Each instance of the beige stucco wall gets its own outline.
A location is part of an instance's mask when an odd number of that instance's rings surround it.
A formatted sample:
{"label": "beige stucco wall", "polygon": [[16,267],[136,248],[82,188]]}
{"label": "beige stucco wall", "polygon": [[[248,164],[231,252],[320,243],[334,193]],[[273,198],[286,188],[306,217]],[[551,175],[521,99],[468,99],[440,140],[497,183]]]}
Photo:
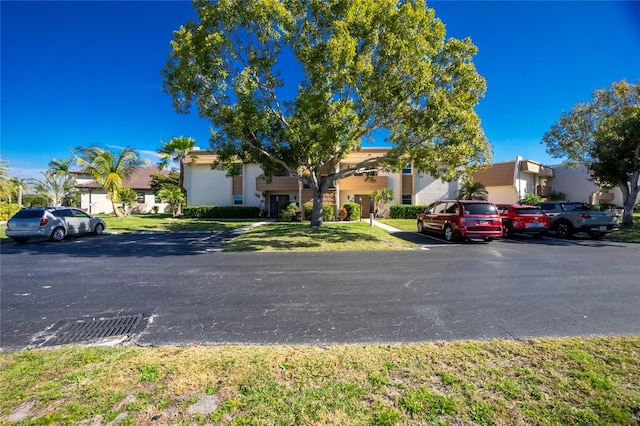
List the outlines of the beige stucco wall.
{"label": "beige stucco wall", "polygon": [[256,188],[256,178],[262,175],[263,173],[262,169],[257,165],[249,164],[245,164],[243,169],[244,177],[243,181],[244,189],[244,196],[243,198],[245,206],[256,206],[264,208],[264,206],[261,202],[262,198],[256,196],[257,191]]}
{"label": "beige stucco wall", "polygon": [[185,182],[188,200],[186,205],[193,206],[207,205],[210,206],[228,206],[233,204],[232,193],[231,179],[226,176],[226,172],[221,170],[212,170],[209,164],[193,164],[185,166]]}
{"label": "beige stucco wall", "polygon": [[439,179],[435,179],[428,175],[424,175],[420,176],[414,175],[414,188],[415,192],[413,205],[427,205],[439,200],[446,199],[456,199],[459,186],[458,182],[445,182]]}
{"label": "beige stucco wall", "polygon": [[[566,194],[567,200],[592,204],[599,204],[597,193],[601,190],[597,184],[590,180],[590,175],[587,168],[582,164],[576,169],[569,168],[562,165],[553,166],[555,170],[555,176],[551,183],[553,190],[557,192],[562,192]],[[613,201],[606,201],[621,208],[623,205],[623,198],[622,193],[619,188],[615,188],[610,191],[615,195]]]}
{"label": "beige stucco wall", "polygon": [[508,186],[493,186],[487,188],[488,194],[488,200],[494,203],[510,204],[518,202],[518,194],[514,186],[510,185]]}
{"label": "beige stucco wall", "polygon": [[[91,214],[109,214],[113,213],[112,204],[105,191],[100,189],[81,189],[81,201],[80,208]],[[131,212],[134,213],[149,213],[153,212],[153,207],[157,205],[159,213],[165,213],[170,212],[170,206],[166,203],[155,203],[155,195],[149,191],[145,191],[145,196],[144,203],[136,203]]]}

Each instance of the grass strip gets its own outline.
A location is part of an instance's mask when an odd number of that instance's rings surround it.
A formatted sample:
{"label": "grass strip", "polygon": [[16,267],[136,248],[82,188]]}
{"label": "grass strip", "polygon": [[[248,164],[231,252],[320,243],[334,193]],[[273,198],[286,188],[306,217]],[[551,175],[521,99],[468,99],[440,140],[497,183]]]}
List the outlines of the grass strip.
{"label": "grass strip", "polygon": [[[71,347],[0,354],[0,422],[20,421],[24,424],[70,424],[114,421],[118,424],[277,424],[393,425],[416,424],[558,424],[627,425],[640,423],[640,336],[621,337],[472,341],[379,345],[304,346],[144,347]],[[214,404],[209,411],[199,412],[192,409],[206,395]]]}
{"label": "grass strip", "polygon": [[225,247],[224,251],[266,251],[270,252],[281,251],[367,251],[402,250],[415,246],[411,243],[394,237],[384,230],[376,226],[372,226],[366,221],[360,222],[337,222],[325,223],[322,228],[311,228],[309,223],[291,223],[277,222],[254,228],[228,243]]}

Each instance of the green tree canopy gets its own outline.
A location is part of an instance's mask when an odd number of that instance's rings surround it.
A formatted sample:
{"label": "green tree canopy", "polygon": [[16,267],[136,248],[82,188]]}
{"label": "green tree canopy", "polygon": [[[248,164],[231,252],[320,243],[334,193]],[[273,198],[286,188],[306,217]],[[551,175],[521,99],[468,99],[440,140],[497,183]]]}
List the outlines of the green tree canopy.
{"label": "green tree canopy", "polygon": [[640,192],[640,80],[636,83],[628,83],[624,80],[612,83],[608,88],[594,91],[592,103],[580,102],[569,112],[563,112],[560,118],[543,137],[543,141],[547,146],[547,152],[556,158],[565,157],[564,164],[574,167],[583,162],[587,166],[595,180],[605,187],[619,187],[622,193],[624,210],[622,226],[633,226],[633,208]]}
{"label": "green tree canopy", "polygon": [[[212,122],[212,147],[219,155],[219,166],[231,171],[233,164],[242,161],[260,164],[268,178],[278,169],[285,169],[313,191],[312,227],[322,225],[322,195],[335,180],[383,167],[398,170],[411,161],[416,169],[447,180],[456,179],[463,169],[469,173],[489,160],[491,150],[474,109],[485,90],[485,80],[477,73],[472,60],[477,50],[470,39],[445,39],[445,26],[421,0],[263,0],[247,1],[221,0],[216,2],[196,1],[194,5],[198,19],[186,23],[175,32],[169,61],[163,71],[165,91],[170,94],[177,111],[187,113],[194,103],[201,115]],[[373,139],[382,140],[394,148],[385,156],[367,159],[356,165],[340,170],[336,167],[347,154]]]}
{"label": "green tree canopy", "polygon": [[110,150],[97,147],[80,148],[73,149],[73,153],[76,155],[75,160],[78,165],[86,168],[89,173],[101,184],[111,199],[114,214],[121,217],[124,213],[116,206],[119,200],[118,192],[123,186],[124,180],[131,175],[136,168],[147,162],[139,158],[136,150],[129,148],[124,148],[118,155]]}
{"label": "green tree canopy", "polygon": [[170,185],[179,186],[179,172],[174,169],[170,169],[168,176],[160,173],[155,173],[151,174],[151,179],[149,183],[150,188],[155,194],[166,185]]}

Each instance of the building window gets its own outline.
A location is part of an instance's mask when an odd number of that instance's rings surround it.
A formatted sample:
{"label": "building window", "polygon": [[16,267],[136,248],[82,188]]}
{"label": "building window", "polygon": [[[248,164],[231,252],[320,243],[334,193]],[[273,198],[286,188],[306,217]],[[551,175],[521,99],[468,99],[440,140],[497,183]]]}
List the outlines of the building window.
{"label": "building window", "polygon": [[243,199],[241,194],[239,195],[234,195],[233,198],[233,204],[236,205],[242,205],[243,203]]}
{"label": "building window", "polygon": [[157,204],[161,204],[162,202],[162,201],[158,194],[156,194],[158,193],[154,194],[154,203]]}
{"label": "building window", "polygon": [[139,203],[143,204],[145,201],[145,193],[143,192],[138,192],[136,193],[137,197],[136,202]]}
{"label": "building window", "polygon": [[404,168],[402,170],[402,174],[407,175],[413,174],[412,173],[412,168],[411,164],[409,164]]}
{"label": "building window", "polygon": [[412,203],[412,198],[411,194],[402,194],[402,205],[411,205]]}

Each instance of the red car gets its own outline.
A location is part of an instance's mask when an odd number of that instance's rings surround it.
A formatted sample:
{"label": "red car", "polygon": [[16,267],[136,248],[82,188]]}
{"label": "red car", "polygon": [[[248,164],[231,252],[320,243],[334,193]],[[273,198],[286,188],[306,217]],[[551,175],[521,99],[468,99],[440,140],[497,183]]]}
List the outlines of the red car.
{"label": "red car", "polygon": [[502,227],[501,219],[496,207],[493,203],[486,201],[456,200],[443,200],[435,203],[426,208],[424,212],[418,215],[417,222],[418,232],[435,232],[443,235],[446,241],[451,241],[461,239],[483,239],[488,242],[502,236]]}
{"label": "red car", "polygon": [[549,217],[537,206],[514,204],[496,204],[502,219],[503,229],[503,235],[506,237],[512,237],[517,233],[529,234],[536,238],[540,238],[548,232],[549,228]]}

